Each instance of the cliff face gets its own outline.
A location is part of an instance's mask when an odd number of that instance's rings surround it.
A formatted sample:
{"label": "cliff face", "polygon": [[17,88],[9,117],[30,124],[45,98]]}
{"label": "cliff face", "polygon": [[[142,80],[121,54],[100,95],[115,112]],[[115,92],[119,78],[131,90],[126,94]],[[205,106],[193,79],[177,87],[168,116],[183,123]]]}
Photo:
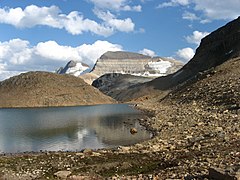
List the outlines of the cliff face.
{"label": "cliff face", "polygon": [[174,75],[174,81],[178,82],[182,82],[196,75],[197,73],[205,71],[215,67],[230,59],[240,56],[240,16],[239,18],[231,22],[213,32],[209,35],[202,39],[200,46],[197,48],[195,56],[180,70]]}
{"label": "cliff face", "polygon": [[106,104],[112,103],[116,102],[109,97],[103,94],[98,90],[84,82],[82,79],[69,75],[61,75],[53,73],[43,72],[29,72],[18,76],[12,77],[4,81],[0,82],[0,108],[17,107],[38,107],[61,106],[72,106],[83,105],[102,104]]}
{"label": "cliff face", "polygon": [[142,55],[137,53],[123,52],[108,52],[104,54],[97,60],[97,61],[92,71],[92,73],[97,74],[95,75],[101,76],[108,73],[118,73],[135,75],[140,76],[152,76],[157,77],[166,75],[175,72],[182,67],[183,64],[180,62],[172,59],[156,57],[152,58],[150,56]]}

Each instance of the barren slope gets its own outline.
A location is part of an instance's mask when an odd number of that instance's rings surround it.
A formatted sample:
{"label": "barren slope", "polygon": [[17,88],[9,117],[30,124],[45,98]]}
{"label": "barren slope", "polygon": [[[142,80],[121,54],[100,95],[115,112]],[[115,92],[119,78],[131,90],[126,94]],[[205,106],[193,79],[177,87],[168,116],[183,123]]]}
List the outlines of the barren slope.
{"label": "barren slope", "polygon": [[81,105],[102,104],[113,103],[114,101],[109,97],[103,94],[98,90],[94,88],[86,83],[82,79],[69,75],[61,75],[52,73],[44,72],[29,72],[21,75],[10,78],[4,81],[0,82],[0,107],[37,107],[60,106],[70,106]]}

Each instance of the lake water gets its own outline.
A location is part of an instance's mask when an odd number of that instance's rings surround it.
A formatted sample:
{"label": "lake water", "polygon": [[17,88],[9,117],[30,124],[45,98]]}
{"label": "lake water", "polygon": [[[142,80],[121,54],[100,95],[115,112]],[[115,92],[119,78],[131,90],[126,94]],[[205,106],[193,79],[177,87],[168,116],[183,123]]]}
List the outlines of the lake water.
{"label": "lake water", "polygon": [[[138,111],[125,104],[115,104],[113,105],[105,105],[87,106],[71,107],[49,108],[35,108],[13,109],[0,109],[0,153],[12,153],[30,151],[37,152],[41,150],[54,151],[76,151],[88,148],[94,149],[114,147],[121,145],[127,145],[136,143],[150,138],[151,134],[140,125],[136,119],[140,117],[141,115]],[[129,130],[133,127],[137,129],[139,133],[132,135]]]}

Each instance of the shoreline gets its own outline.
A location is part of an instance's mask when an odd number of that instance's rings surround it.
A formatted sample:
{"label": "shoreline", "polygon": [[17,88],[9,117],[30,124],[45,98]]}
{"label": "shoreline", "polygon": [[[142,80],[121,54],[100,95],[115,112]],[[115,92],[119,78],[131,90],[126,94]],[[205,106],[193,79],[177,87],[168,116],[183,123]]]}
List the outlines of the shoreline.
{"label": "shoreline", "polygon": [[126,103],[120,103],[116,101],[117,102],[109,103],[105,104],[105,103],[87,104],[73,105],[69,105],[63,106],[65,105],[53,106],[20,106],[22,107],[18,106],[20,107],[16,106],[12,106],[0,107],[0,111],[2,109],[31,109],[46,108],[65,108],[70,107],[68,108],[74,107],[89,106],[107,105],[118,104],[128,104]]}

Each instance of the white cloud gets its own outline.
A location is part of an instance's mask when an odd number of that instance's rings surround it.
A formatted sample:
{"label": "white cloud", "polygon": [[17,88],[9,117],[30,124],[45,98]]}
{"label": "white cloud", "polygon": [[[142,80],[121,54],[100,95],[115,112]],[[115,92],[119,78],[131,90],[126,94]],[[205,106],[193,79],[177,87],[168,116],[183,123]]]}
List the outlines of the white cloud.
{"label": "white cloud", "polygon": [[104,36],[109,36],[113,34],[113,27],[102,25],[104,24],[100,24],[92,20],[88,19],[84,19],[78,12],[75,11],[68,14],[65,19],[62,20],[64,25],[64,28],[70,33],[74,35],[82,34],[84,31],[93,33]]}
{"label": "white cloud", "polygon": [[179,50],[176,52],[177,58],[178,59],[182,60],[182,61],[186,62],[193,58],[193,57],[195,53],[193,49],[188,47],[189,48],[184,48]]}
{"label": "white cloud", "polygon": [[33,5],[29,5],[31,6],[28,6],[24,9],[20,8],[0,9],[0,22],[3,23],[10,24],[17,27],[32,27],[38,25],[45,25],[57,28],[63,28],[63,24],[61,24],[60,20],[60,16],[64,17],[67,16],[59,13],[61,12],[59,8],[55,6],[47,7],[40,7]]}
{"label": "white cloud", "polygon": [[238,0],[215,0],[194,0],[195,6],[195,10],[200,11],[202,11],[207,18],[211,20],[217,20],[215,19],[221,20],[219,19],[226,20],[231,20],[237,18],[240,14],[240,1]]}
{"label": "white cloud", "polygon": [[200,44],[202,38],[203,38],[209,34],[209,32],[206,32],[194,31],[192,35],[185,37],[185,39],[186,39],[188,43],[190,43],[198,45]]}
{"label": "white cloud", "polygon": [[0,43],[0,62],[5,62],[2,60],[7,59],[9,63],[16,65],[20,64],[24,64],[25,63],[31,58],[32,50],[27,47],[29,47],[29,43],[28,41],[24,41],[19,39],[14,39],[7,42]]}
{"label": "white cloud", "polygon": [[157,8],[172,7],[181,5],[184,6],[188,5],[190,2],[189,0],[173,0],[159,4]]}
{"label": "white cloud", "polygon": [[[88,19],[83,17],[83,15],[76,11],[73,11],[68,14],[62,14],[60,9],[56,6],[44,7],[39,7],[35,5],[29,5],[25,9],[17,8],[4,9],[0,8],[0,23],[9,24],[19,28],[30,28],[35,26],[40,25],[48,26],[53,28],[64,29],[69,33],[76,35],[82,34],[84,32],[91,32],[98,35],[104,36],[108,36],[112,35],[115,31],[119,31],[126,32],[134,31],[134,24],[130,18],[123,19],[117,19],[114,15],[108,22],[102,18],[103,22],[99,23],[93,20]],[[135,8],[140,8],[139,6]]]}
{"label": "white cloud", "polygon": [[133,6],[131,6],[129,5],[131,1],[129,0],[88,0],[93,3],[97,9],[113,10],[116,11],[135,11],[140,12],[142,8],[141,5]]}
{"label": "white cloud", "polygon": [[93,66],[97,59],[104,53],[108,51],[121,51],[122,47],[117,44],[113,44],[107,41],[97,41],[92,44],[83,44],[77,47],[65,46],[60,45],[54,41],[40,42],[35,46],[31,46],[29,42],[25,40],[17,39],[12,40],[3,42],[0,42],[0,80],[2,80],[13,75],[23,72],[36,70],[53,71],[59,67],[65,65],[65,63],[72,59],[80,61],[85,63],[91,66]]}
{"label": "white cloud", "polygon": [[48,41],[46,42],[42,42],[38,43],[36,47],[34,49],[35,54],[36,54],[42,57],[47,59],[58,60],[75,59],[79,59],[79,55],[77,49],[69,46],[62,46],[58,44],[54,41]]}
{"label": "white cloud", "polygon": [[[188,48],[184,48],[177,51],[176,53],[177,59],[179,59],[185,62],[186,62],[193,58],[194,54],[195,54],[195,50],[189,47]],[[184,38],[186,39],[188,43],[192,44],[196,44],[198,46],[200,43],[202,38],[203,38],[209,34],[210,33],[206,32],[194,31],[193,34],[186,37]]]}
{"label": "white cloud", "polygon": [[139,53],[145,55],[153,57],[157,55],[156,54],[154,51],[144,48],[144,49],[139,51]]}
{"label": "white cloud", "polygon": [[182,16],[183,19],[194,21],[192,20],[199,20],[200,18],[196,16],[196,14],[189,12],[184,12]]}
{"label": "white cloud", "polygon": [[134,27],[135,25],[130,18],[124,19],[125,20],[118,19],[111,13],[109,11],[105,12],[101,10],[97,9],[94,9],[94,13],[98,16],[97,17],[103,20],[107,26],[109,26],[115,29],[116,30],[123,32],[130,32],[134,30]]}
{"label": "white cloud", "polygon": [[[229,1],[223,0],[174,0],[169,0],[169,1],[162,3],[158,5],[158,8],[170,7],[177,6],[187,6],[187,8],[191,9],[197,12],[201,12],[202,14],[202,18],[200,19],[201,23],[205,23],[210,21],[213,20],[231,20],[237,18],[240,14],[239,15],[240,9],[240,1],[238,0],[227,0]],[[190,21],[191,20],[190,16],[187,16],[183,14],[183,17],[187,18],[188,17]],[[191,5],[193,6],[188,6]]]}

